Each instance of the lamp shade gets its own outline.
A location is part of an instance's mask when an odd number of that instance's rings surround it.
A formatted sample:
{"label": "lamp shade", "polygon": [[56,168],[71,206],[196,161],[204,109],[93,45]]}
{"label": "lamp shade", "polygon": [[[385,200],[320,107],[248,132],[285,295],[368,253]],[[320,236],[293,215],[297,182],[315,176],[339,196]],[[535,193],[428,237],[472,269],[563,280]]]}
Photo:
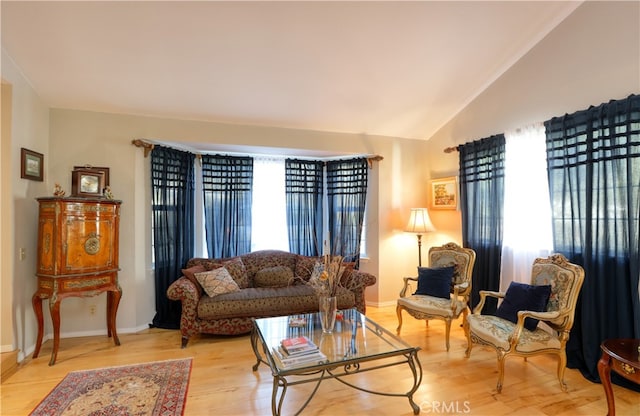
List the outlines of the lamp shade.
{"label": "lamp shade", "polygon": [[426,208],[412,208],[410,218],[405,230],[404,231],[419,234],[436,231],[430,219],[428,211]]}

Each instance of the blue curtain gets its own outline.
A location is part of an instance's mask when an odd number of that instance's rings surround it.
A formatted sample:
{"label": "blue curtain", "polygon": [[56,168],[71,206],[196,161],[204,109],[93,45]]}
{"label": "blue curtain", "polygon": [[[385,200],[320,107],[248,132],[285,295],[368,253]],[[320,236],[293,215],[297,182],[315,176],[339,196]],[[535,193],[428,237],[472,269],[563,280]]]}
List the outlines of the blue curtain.
{"label": "blue curtain", "polygon": [[[504,184],[505,136],[500,134],[458,146],[459,154],[460,204],[461,208],[463,245],[476,251],[476,259],[472,280],[471,309],[479,303],[479,290],[499,290],[503,232]],[[482,312],[494,314],[497,304],[496,300],[488,297]]]}
{"label": "blue curtain", "polygon": [[181,270],[194,253],[194,154],[155,145],[151,153],[152,209],[152,223],[155,283],[156,314],[152,322],[152,326],[161,328],[178,329],[181,313],[181,305],[179,301],[172,301],[167,298],[166,292],[170,284],[182,275]]}
{"label": "blue curtain", "polygon": [[364,218],[368,176],[368,161],[364,158],[326,162],[327,176],[327,195],[328,199],[330,243],[331,254],[344,256],[344,262],[355,262],[357,268],[359,259],[361,236]]}
{"label": "blue curtain", "polygon": [[[598,381],[597,362],[601,353],[599,347],[603,340],[611,338],[640,338],[640,303],[638,293],[640,273],[640,97],[632,95],[626,99],[607,103],[565,116],[546,121],[548,170],[552,208],[554,249],[585,268],[585,278],[578,304],[575,323],[567,346],[568,366],[579,369],[587,379]],[[622,384],[621,379],[612,372],[612,381]]]}
{"label": "blue curtain", "polygon": [[225,258],[251,252],[251,217],[252,201],[253,161],[252,157],[238,157],[215,155],[202,155],[203,189],[206,236],[209,257],[216,258]]}
{"label": "blue curtain", "polygon": [[289,248],[291,252],[307,256],[317,256],[321,254],[323,226],[322,200],[323,194],[323,162],[289,159],[285,159],[285,184],[288,233],[289,241]]}

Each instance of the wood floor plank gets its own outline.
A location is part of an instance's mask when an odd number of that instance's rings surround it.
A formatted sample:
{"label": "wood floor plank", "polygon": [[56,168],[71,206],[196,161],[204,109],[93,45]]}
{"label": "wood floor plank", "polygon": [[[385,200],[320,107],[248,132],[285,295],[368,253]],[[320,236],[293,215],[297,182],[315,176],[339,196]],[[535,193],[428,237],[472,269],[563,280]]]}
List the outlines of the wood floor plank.
{"label": "wood floor plank", "polygon": [[[180,349],[180,333],[176,331],[149,329],[136,334],[120,334],[121,346],[117,348],[107,336],[62,339],[55,366],[47,366],[53,342],[47,340],[38,359],[27,358],[0,386],[0,414],[7,416],[26,415],[71,371],[171,359],[194,357],[188,394],[185,415],[266,415],[271,414],[272,377],[269,369],[262,363],[256,372],[251,371],[255,361],[248,336],[227,337],[201,336],[192,339],[186,349]],[[450,351],[446,351],[444,340],[444,323],[432,320],[428,326],[405,315],[401,336],[407,342],[420,348],[419,357],[423,370],[423,380],[413,398],[424,414],[525,415],[606,415],[607,405],[602,386],[586,380],[577,370],[567,369],[565,376],[569,391],[563,393],[556,378],[556,359],[550,356],[532,357],[526,361],[518,357],[507,357],[503,390],[499,395],[495,388],[498,374],[495,351],[475,345],[470,358],[465,358],[466,340],[459,322],[452,323]],[[304,415],[413,415],[407,398],[377,396],[350,389],[333,379],[322,383],[315,397],[304,411]],[[412,376],[406,367],[400,366],[358,375],[355,379],[370,388],[397,391],[411,386]],[[640,415],[640,394],[613,384],[617,415]],[[394,333],[397,323],[394,307],[368,307],[367,315]],[[311,390],[311,385],[290,387],[286,395],[285,414],[293,414],[304,401]]]}

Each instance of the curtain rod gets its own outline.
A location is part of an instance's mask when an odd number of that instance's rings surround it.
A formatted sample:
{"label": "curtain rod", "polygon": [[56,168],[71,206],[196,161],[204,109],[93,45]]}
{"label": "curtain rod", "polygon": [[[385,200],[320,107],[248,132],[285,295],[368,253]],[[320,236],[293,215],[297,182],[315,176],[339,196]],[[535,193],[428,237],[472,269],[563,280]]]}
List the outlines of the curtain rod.
{"label": "curtain rod", "polygon": [[132,141],[132,145],[143,148],[144,150],[144,157],[146,158],[153,149],[155,145],[146,141],[139,139],[135,139],[133,140]]}
{"label": "curtain rod", "polygon": [[[144,157],[146,158],[156,145],[148,140],[138,139],[132,140],[132,145],[139,147],[144,149]],[[289,157],[282,157],[285,158],[299,159],[328,160],[338,160],[342,158],[357,158],[357,156],[348,156],[332,158],[317,158],[307,157],[291,156]],[[380,161],[384,159],[381,155],[375,155],[373,156],[365,156],[369,165],[369,169],[373,167],[373,161]],[[201,153],[191,152],[195,153],[197,158],[200,159],[201,157]],[[273,157],[273,155],[264,155],[264,157]],[[245,155],[248,153],[242,153]],[[263,156],[261,155],[256,157]]]}
{"label": "curtain rod", "polygon": [[459,146],[454,146],[456,147],[448,147],[444,149],[444,152],[447,153],[451,153],[455,151],[459,151]]}

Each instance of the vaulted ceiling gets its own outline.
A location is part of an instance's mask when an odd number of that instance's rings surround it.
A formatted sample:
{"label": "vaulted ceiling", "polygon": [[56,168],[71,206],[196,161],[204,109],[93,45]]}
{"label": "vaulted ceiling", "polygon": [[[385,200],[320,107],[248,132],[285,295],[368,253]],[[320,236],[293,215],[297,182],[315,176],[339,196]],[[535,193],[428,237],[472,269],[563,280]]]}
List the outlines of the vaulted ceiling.
{"label": "vaulted ceiling", "polygon": [[576,8],[581,2],[547,1],[308,2],[120,1],[107,2],[1,1],[2,47],[49,107],[242,124],[428,139],[536,44]]}

